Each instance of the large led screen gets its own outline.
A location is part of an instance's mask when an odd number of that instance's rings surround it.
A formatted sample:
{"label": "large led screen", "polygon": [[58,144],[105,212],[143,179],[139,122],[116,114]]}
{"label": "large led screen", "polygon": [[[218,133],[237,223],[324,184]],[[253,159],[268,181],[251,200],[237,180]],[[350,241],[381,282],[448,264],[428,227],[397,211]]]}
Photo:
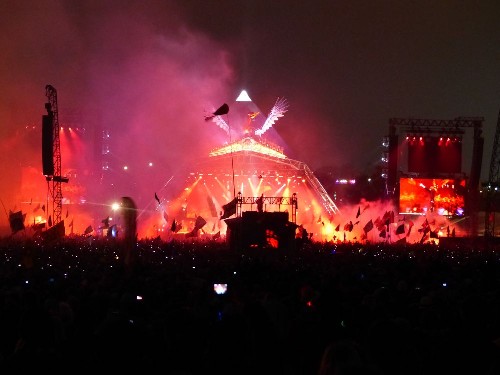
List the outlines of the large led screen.
{"label": "large led screen", "polygon": [[466,181],[463,179],[443,179],[421,178],[400,178],[399,212],[403,214],[421,214],[434,213],[446,216],[460,216],[464,215],[464,200]]}

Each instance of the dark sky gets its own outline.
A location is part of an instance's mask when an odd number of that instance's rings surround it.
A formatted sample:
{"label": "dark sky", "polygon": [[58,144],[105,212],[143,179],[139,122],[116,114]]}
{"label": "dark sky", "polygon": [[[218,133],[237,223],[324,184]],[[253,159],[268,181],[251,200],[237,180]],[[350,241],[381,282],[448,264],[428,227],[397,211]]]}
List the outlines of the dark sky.
{"label": "dark sky", "polygon": [[[230,104],[242,89],[246,89],[256,105],[264,112],[268,112],[278,97],[286,98],[290,106],[285,116],[273,125],[285,142],[290,157],[306,162],[313,170],[327,166],[344,167],[357,172],[371,172],[382,156],[381,140],[388,132],[388,120],[393,117],[451,119],[461,116],[481,116],[485,118],[482,178],[487,180],[493,140],[500,106],[500,1],[247,1],[233,0],[211,1],[188,0],[168,1],[39,0],[33,1],[3,0],[0,4],[0,83],[2,90],[0,105],[0,145],[3,149],[2,164],[8,177],[11,167],[27,163],[41,164],[38,144],[18,143],[26,137],[20,135],[27,124],[40,124],[45,102],[45,85],[50,84],[57,89],[60,119],[81,118],[84,123],[109,128],[114,141],[113,152],[123,163],[151,159],[164,166],[166,180],[183,155],[203,155],[224,141],[225,134],[213,124],[203,121],[204,112],[226,102]],[[464,172],[470,172],[468,148],[473,140],[471,134],[465,141]]]}

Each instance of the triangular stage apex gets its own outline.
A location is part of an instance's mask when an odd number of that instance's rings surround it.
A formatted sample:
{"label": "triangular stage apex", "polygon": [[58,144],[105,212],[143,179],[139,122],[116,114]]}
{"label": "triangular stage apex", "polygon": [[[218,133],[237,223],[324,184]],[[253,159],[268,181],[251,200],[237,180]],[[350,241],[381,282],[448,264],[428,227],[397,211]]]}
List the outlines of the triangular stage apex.
{"label": "triangular stage apex", "polygon": [[248,94],[247,94],[246,90],[242,90],[238,97],[237,97],[236,101],[239,102],[250,102],[252,101]]}

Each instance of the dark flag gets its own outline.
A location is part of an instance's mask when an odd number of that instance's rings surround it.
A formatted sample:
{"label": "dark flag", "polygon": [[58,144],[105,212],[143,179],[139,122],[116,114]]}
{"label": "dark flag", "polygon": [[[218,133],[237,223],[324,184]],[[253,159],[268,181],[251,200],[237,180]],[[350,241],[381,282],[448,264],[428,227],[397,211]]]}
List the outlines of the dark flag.
{"label": "dark flag", "polygon": [[345,224],[344,227],[344,231],[349,231],[350,233],[353,229],[354,225],[351,220],[350,222]]}
{"label": "dark flag", "polygon": [[109,216],[107,217],[101,221],[104,225],[102,228],[106,229],[109,228],[109,224],[110,218]]}
{"label": "dark flag", "polygon": [[157,201],[159,205],[161,204],[160,200],[156,192],[155,191],[154,197],[156,201]]}
{"label": "dark flag", "polygon": [[335,229],[335,230],[337,233],[340,229],[340,225],[339,223]]}
{"label": "dark flag", "polygon": [[40,203],[36,204],[38,205],[33,209],[33,212],[37,212],[41,207]]}
{"label": "dark flag", "polygon": [[383,238],[386,238],[386,231],[384,228],[381,232],[380,230],[379,237]]}
{"label": "dark flag", "polygon": [[438,239],[439,237],[437,232],[435,231],[430,231],[430,238]]}
{"label": "dark flag", "polygon": [[422,224],[420,229],[418,229],[418,232],[424,232],[422,233],[426,234],[430,231],[430,227],[429,223],[427,219],[426,218],[423,224]]}
{"label": "dark flag", "polygon": [[85,229],[84,234],[85,235],[89,234],[93,232],[93,229],[91,225],[90,225]]}
{"label": "dark flag", "polygon": [[33,227],[33,229],[36,233],[40,233],[45,227],[45,223],[43,222],[44,223],[39,223],[33,224],[32,229]]}
{"label": "dark flag", "polygon": [[382,219],[384,223],[384,225],[388,225],[394,222],[394,212],[392,211],[386,211]]}
{"label": "dark flag", "polygon": [[186,237],[197,237],[198,235],[199,230],[206,224],[206,220],[200,216],[198,216],[196,220],[195,225],[192,231],[188,233],[186,233]]}
{"label": "dark flag", "polygon": [[414,226],[414,222],[411,220],[409,220],[409,226],[408,231],[406,236],[408,237],[409,236],[413,226]]}
{"label": "dark flag", "polygon": [[175,233],[176,233],[182,229],[182,225],[180,223],[176,222],[176,220],[174,219],[171,226],[171,231]]}
{"label": "dark flag", "polygon": [[236,214],[237,199],[236,197],[231,201],[222,206],[223,209],[223,213],[220,219],[224,219],[228,218],[233,215]]}
{"label": "dark flag", "polygon": [[65,236],[65,229],[64,222],[62,219],[60,222],[56,224],[52,227],[41,233],[44,240],[45,241],[54,241],[59,240]]}
{"label": "dark flag", "polygon": [[397,228],[395,233],[398,235],[403,234],[404,234],[405,231],[404,224],[403,222],[402,224],[400,224]]}
{"label": "dark flag", "polygon": [[382,225],[387,225],[389,224],[390,216],[390,212],[388,211],[386,211],[383,216],[382,215],[381,222],[384,224]]}
{"label": "dark flag", "polygon": [[395,244],[399,245],[403,245],[406,244],[406,237],[402,237],[402,238],[397,240],[395,243]]}
{"label": "dark flag", "polygon": [[207,196],[207,201],[210,211],[212,217],[218,217],[216,207],[211,196]]}
{"label": "dark flag", "polygon": [[42,209],[44,213],[45,211],[45,205],[42,205],[41,209]]}
{"label": "dark flag", "polygon": [[373,229],[374,225],[373,226],[373,221],[370,219],[366,224],[363,229],[365,233],[367,233]]}
{"label": "dark flag", "polygon": [[224,115],[228,113],[229,112],[229,108],[228,104],[225,103],[214,112],[211,115],[205,116],[205,121],[208,121],[214,118],[214,117]]}
{"label": "dark flag", "polygon": [[356,213],[356,218],[358,218],[360,216],[361,212],[360,211],[360,207],[358,207],[357,214]]}
{"label": "dark flag", "polygon": [[10,211],[9,216],[9,221],[12,232],[14,234],[21,230],[25,229],[24,221],[26,215],[21,212],[23,211],[19,211],[15,212]]}
{"label": "dark flag", "polygon": [[48,226],[51,227],[52,227],[52,219],[51,215],[49,215],[48,222]]}
{"label": "dark flag", "polygon": [[179,226],[175,219],[172,221],[171,230],[172,232],[177,233],[180,229],[180,224]]}
{"label": "dark flag", "polygon": [[202,228],[207,222],[206,221],[203,217],[199,216],[198,216],[195,222],[195,229],[198,230]]}

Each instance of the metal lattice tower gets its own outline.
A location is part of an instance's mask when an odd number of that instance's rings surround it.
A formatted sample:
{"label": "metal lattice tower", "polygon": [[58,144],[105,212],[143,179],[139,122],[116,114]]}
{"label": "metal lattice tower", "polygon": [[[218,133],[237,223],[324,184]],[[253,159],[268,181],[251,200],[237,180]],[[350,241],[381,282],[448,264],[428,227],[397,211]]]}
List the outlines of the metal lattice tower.
{"label": "metal lattice tower", "polygon": [[495,133],[493,146],[490,164],[489,174],[489,178],[488,182],[494,184],[498,185],[500,181],[500,110],[499,114]]}
{"label": "metal lattice tower", "polygon": [[62,205],[62,191],[61,186],[62,182],[68,182],[68,179],[61,176],[61,160],[60,139],[59,135],[60,131],[60,127],[58,117],[57,92],[55,88],[50,85],[46,85],[46,95],[48,99],[48,103],[46,103],[46,108],[48,113],[51,117],[53,122],[53,152],[54,176],[45,176],[49,185],[49,189],[53,202],[53,225],[57,224],[61,221]]}
{"label": "metal lattice tower", "polygon": [[490,165],[488,182],[486,188],[485,217],[485,236],[494,235],[494,220],[491,220],[490,215],[492,211],[493,200],[493,196],[497,190],[500,184],[500,110],[499,112],[496,129],[494,139]]}

